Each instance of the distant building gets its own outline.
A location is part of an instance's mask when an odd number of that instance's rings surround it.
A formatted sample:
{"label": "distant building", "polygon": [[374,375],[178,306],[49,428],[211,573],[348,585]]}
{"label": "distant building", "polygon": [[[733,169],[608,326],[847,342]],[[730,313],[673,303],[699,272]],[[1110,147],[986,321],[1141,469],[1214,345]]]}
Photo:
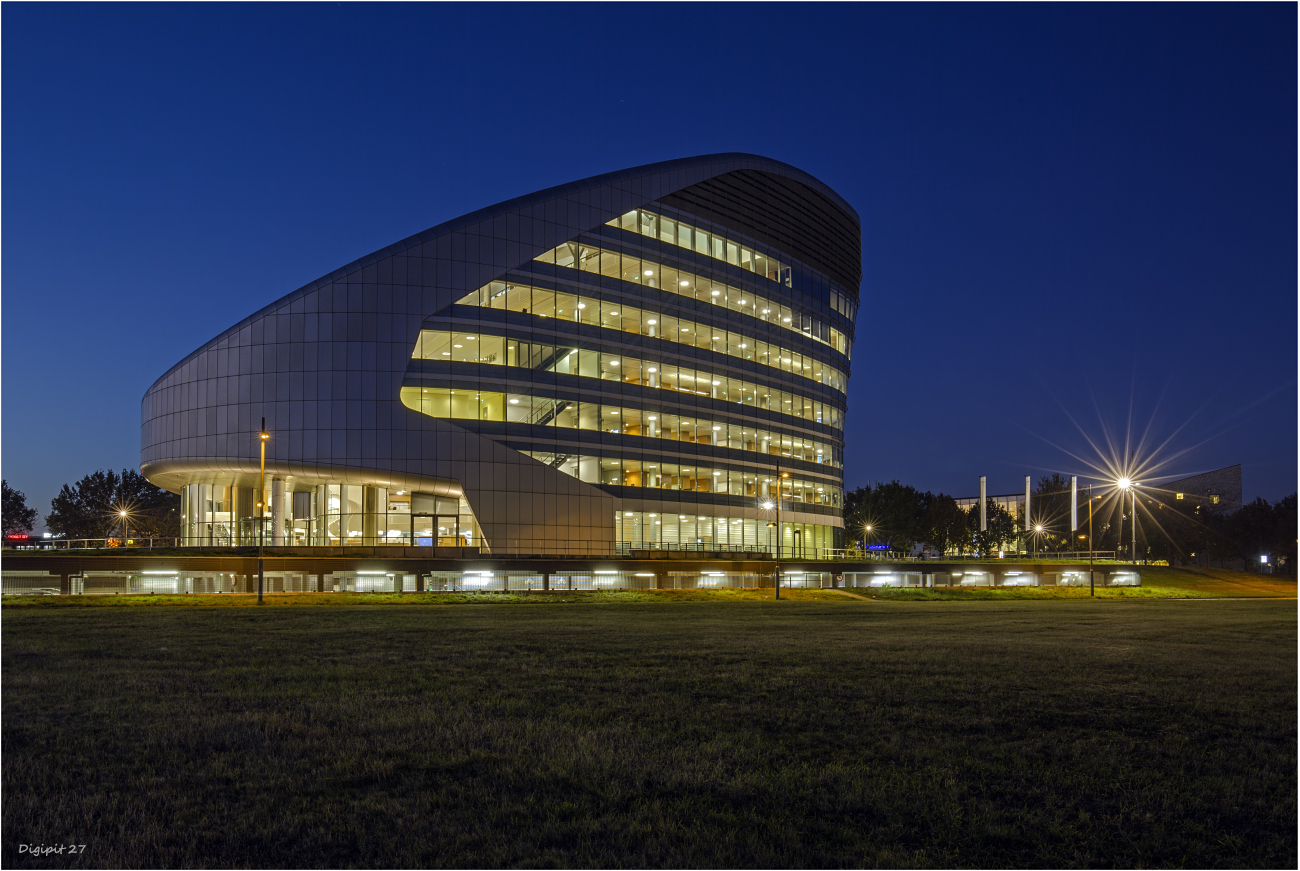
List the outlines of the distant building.
{"label": "distant building", "polygon": [[[1016,494],[1002,495],[988,495],[987,500],[990,505],[995,504],[999,505],[1014,517],[1018,519],[1022,518],[1025,495],[1022,491]],[[956,503],[959,507],[968,512],[973,508],[978,512],[980,500],[978,496],[955,498]]]}
{"label": "distant building", "polygon": [[1177,503],[1189,502],[1195,505],[1207,505],[1209,510],[1217,513],[1233,511],[1241,507],[1243,498],[1242,467],[1238,464],[1213,471],[1162,484],[1144,487],[1145,491],[1152,493],[1160,502]]}

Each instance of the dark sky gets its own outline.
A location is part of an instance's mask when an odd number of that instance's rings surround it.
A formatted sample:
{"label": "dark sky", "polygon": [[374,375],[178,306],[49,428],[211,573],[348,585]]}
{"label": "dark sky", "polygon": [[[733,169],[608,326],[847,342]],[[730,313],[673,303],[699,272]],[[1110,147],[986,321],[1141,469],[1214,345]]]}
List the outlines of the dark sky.
{"label": "dark sky", "polygon": [[1088,472],[1089,440],[1149,427],[1174,475],[1244,463],[1246,497],[1277,499],[1297,489],[1297,274],[1296,7],[1292,5],[770,5],[3,5],[3,476],[43,513],[60,485],[101,467],[138,467],[140,396],[172,363],[256,309],[362,255],[475,208],[594,174],[676,157],[734,150],[771,156],[819,176],[855,206],[863,219],[864,277],[848,415],[848,486],[892,477],[933,490],[973,496],[982,473],[995,493],[1019,490],[1024,474]]}

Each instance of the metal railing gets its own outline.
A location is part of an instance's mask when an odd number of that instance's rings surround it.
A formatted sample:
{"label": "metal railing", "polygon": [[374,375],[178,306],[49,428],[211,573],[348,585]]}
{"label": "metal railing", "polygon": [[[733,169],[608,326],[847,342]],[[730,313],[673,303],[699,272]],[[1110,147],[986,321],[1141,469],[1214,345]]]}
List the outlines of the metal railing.
{"label": "metal railing", "polygon": [[183,539],[176,537],[138,537],[132,538],[109,537],[103,538],[68,539],[60,538],[33,538],[19,542],[6,541],[3,546],[7,549],[28,550],[75,550],[128,548],[135,549],[148,549],[183,546]]}
{"label": "metal railing", "polygon": [[[1045,562],[1087,562],[1090,556],[1088,551],[1008,553],[1001,557],[996,554],[962,553],[937,554],[933,553],[914,554],[894,551],[864,551],[852,548],[826,550],[828,559],[842,560],[886,562],[914,562],[919,563],[939,561],[994,561],[1003,560]],[[1091,551],[1093,561],[1117,561],[1117,551]]]}
{"label": "metal railing", "polygon": [[[545,557],[588,558],[600,557],[657,558],[653,555],[695,554],[702,558],[717,558],[910,563],[976,561],[1088,562],[1090,555],[1087,551],[994,554],[964,553],[941,555],[839,548],[781,546],[780,550],[768,545],[697,542],[679,543],[535,539],[497,539],[485,546],[441,546],[394,543],[380,539],[351,539],[335,545],[263,544],[270,555],[317,556],[385,556],[398,558]],[[32,539],[20,543],[6,542],[6,549],[71,551],[82,550],[149,550],[175,548],[200,554],[219,554],[256,549],[257,541],[215,545],[186,543],[180,537],[108,538],[83,539]],[[1119,561],[1116,550],[1091,552],[1093,561]]]}

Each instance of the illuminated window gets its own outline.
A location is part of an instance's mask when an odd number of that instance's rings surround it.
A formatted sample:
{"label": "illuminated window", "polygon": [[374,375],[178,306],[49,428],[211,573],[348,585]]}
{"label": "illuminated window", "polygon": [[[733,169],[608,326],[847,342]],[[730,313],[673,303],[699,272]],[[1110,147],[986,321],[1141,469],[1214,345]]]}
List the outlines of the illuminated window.
{"label": "illuminated window", "polygon": [[1175,499],[1178,500],[1183,500],[1184,498],[1184,494],[1182,493],[1176,493],[1175,495]]}

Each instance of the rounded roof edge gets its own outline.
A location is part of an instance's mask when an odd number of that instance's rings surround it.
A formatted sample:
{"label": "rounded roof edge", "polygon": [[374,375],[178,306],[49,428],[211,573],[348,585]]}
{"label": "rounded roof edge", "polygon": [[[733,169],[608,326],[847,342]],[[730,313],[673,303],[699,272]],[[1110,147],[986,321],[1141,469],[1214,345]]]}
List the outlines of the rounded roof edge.
{"label": "rounded roof edge", "polygon": [[828,185],[805,171],[775,159],[743,152],[724,152],[666,160],[604,173],[554,186],[490,205],[433,226],[347,263],[267,304],[216,335],[169,368],[152,383],[142,396],[141,403],[162,382],[188,362],[228,336],[304,294],[320,289],[386,257],[396,255],[446,234],[526,207],[607,186],[613,187],[629,181],[669,172],[714,167],[705,177],[683,184],[680,189],[710,178],[745,169],[777,173],[804,184],[825,196],[850,216],[860,228],[861,218],[853,207]]}

